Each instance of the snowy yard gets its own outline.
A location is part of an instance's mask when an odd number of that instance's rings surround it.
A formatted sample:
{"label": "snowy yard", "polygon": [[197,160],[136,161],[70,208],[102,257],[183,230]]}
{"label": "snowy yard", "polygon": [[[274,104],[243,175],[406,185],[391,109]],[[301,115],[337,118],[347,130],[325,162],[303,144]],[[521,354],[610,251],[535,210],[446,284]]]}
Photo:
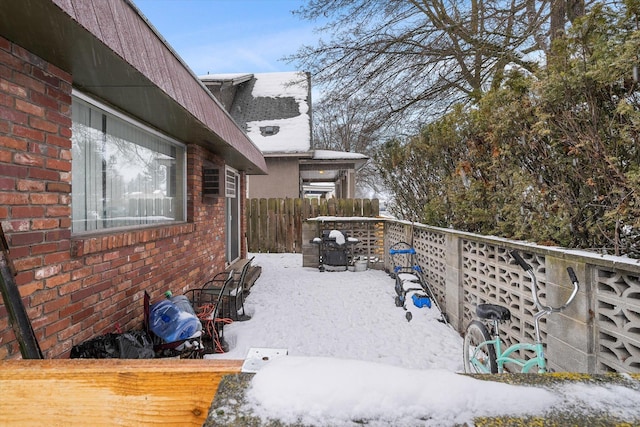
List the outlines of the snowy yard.
{"label": "snowy yard", "polygon": [[225,328],[224,332],[230,351],[222,357],[233,359],[244,359],[250,347],[286,348],[291,356],[309,356],[336,357],[376,362],[413,369],[445,369],[451,371],[462,371],[462,339],[456,331],[437,320],[440,316],[436,308],[413,310],[415,316],[411,322],[406,321],[404,309],[394,306],[394,280],[383,271],[369,270],[362,272],[320,272],[314,268],[303,268],[301,254],[256,254],[255,265],[262,265],[262,274],[246,299],[245,308],[252,317],[250,321],[233,323]]}
{"label": "snowy yard", "polygon": [[302,267],[302,256],[295,254],[256,254],[255,264],[262,266],[262,274],[248,296],[245,306],[252,319],[225,326],[225,336],[231,351],[213,358],[244,359],[249,349],[255,347],[288,349],[288,356],[273,359],[257,372],[247,393],[243,413],[284,422],[318,426],[429,426],[473,425],[474,417],[542,415],[571,407],[572,415],[581,414],[584,409],[618,419],[640,421],[640,386],[624,387],[618,385],[570,384],[551,390],[540,387],[522,386],[483,381],[462,375],[462,338],[450,327],[438,321],[439,313],[436,308],[413,309],[413,319],[408,323],[403,309],[395,306],[394,280],[382,271],[348,272],[320,272],[316,269]]}

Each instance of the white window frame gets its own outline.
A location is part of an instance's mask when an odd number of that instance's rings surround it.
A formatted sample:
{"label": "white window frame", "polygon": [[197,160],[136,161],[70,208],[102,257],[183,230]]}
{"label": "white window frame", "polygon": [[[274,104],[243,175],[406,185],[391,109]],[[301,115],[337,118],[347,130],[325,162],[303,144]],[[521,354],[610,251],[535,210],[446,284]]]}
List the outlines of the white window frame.
{"label": "white window frame", "polygon": [[[233,168],[225,166],[225,172],[224,176],[225,182],[225,202],[226,232],[227,236],[226,247],[226,254],[227,262],[231,263],[241,256],[241,228],[242,218],[240,186],[241,188],[241,176],[239,172]],[[229,178],[233,181],[231,186]]]}
{"label": "white window frame", "polygon": [[237,192],[236,179],[239,181],[239,173],[234,169],[227,166],[225,169],[225,182],[224,186],[225,192],[225,196],[229,198],[237,198]]}

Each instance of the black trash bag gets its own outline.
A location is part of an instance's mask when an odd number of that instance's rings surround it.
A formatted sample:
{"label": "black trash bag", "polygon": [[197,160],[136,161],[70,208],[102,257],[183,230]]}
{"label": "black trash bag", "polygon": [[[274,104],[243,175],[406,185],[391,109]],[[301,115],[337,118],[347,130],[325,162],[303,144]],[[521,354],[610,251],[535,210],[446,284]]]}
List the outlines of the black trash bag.
{"label": "black trash bag", "polygon": [[72,347],[70,357],[73,358],[82,358],[101,359],[110,358],[133,359],[139,359],[154,358],[155,354],[151,340],[145,331],[132,331],[120,334],[111,333],[99,336]]}
{"label": "black trash bag", "polygon": [[73,358],[89,358],[94,359],[115,358],[119,358],[119,349],[116,340],[117,333],[116,335],[111,333],[100,336],[91,339],[72,347],[70,357]]}
{"label": "black trash bag", "polygon": [[118,343],[119,353],[120,354],[119,358],[128,359],[146,359],[155,357],[155,353],[153,344],[149,336],[145,331],[139,330],[124,333],[117,336],[116,339]]}

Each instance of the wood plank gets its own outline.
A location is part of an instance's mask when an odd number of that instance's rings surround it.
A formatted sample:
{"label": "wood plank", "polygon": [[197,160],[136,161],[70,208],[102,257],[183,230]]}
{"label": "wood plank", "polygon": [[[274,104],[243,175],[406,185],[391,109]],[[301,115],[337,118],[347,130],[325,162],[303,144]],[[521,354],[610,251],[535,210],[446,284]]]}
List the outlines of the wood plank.
{"label": "wood plank", "polygon": [[295,227],[295,199],[287,198],[285,201],[285,226],[286,242],[285,246],[288,253],[296,253],[295,238],[297,229]]}
{"label": "wood plank", "polygon": [[241,372],[242,360],[188,360],[172,359],[126,360],[54,359],[50,360],[20,360],[0,362],[0,395],[2,399],[0,406],[0,424],[9,426],[62,425],[118,426],[148,425],[202,426],[223,375]]}
{"label": "wood plank", "polygon": [[244,259],[239,259],[235,261],[226,268],[225,271],[228,272],[232,270],[236,273],[239,273],[250,260],[246,258],[242,258]]}
{"label": "wood plank", "polygon": [[372,208],[371,200],[363,200],[362,209],[362,216],[369,217],[371,216]]}
{"label": "wood plank", "polygon": [[328,208],[328,204],[326,200],[322,200],[319,204],[318,202],[317,214],[313,216],[327,216],[329,215]]}
{"label": "wood plank", "polygon": [[313,218],[319,216],[320,212],[319,205],[319,203],[317,199],[313,199],[309,202],[311,202],[309,216],[308,214],[307,218]]}
{"label": "wood plank", "polygon": [[294,204],[294,209],[293,216],[294,214],[293,223],[293,227],[295,230],[294,239],[294,245],[297,253],[302,253],[302,223],[303,199],[295,199]]}
{"label": "wood plank", "polygon": [[276,229],[274,245],[275,252],[280,253],[287,252],[284,246],[285,242],[285,222],[284,218],[285,212],[285,208],[284,199],[279,198],[275,201],[274,205],[275,209],[275,231]]}
{"label": "wood plank", "polygon": [[364,199],[355,199],[354,202],[354,208],[353,206],[354,211],[353,216],[363,216],[363,205],[365,201]]}
{"label": "wood plank", "polygon": [[257,265],[258,266],[251,266],[248,271],[246,280],[245,281],[244,291],[249,291],[250,289],[255,283],[260,276],[262,271],[262,267]]}
{"label": "wood plank", "polygon": [[345,199],[330,199],[333,203],[335,210],[333,214],[334,216],[338,216],[340,217],[345,216],[349,216],[345,211],[346,208]]}
{"label": "wood plank", "polygon": [[331,199],[327,199],[326,204],[327,202],[327,215],[332,216],[336,216],[337,214],[337,204],[336,199],[332,198]]}
{"label": "wood plank", "polygon": [[260,230],[259,223],[259,204],[257,199],[250,199],[247,204],[246,202],[248,219],[247,220],[247,231],[248,247],[248,251],[256,251],[256,248],[259,248],[259,234]]}
{"label": "wood plank", "polygon": [[268,222],[267,217],[268,208],[266,199],[259,199],[259,228],[260,226],[258,252],[266,252],[266,243],[268,231],[267,226]]}
{"label": "wood plank", "polygon": [[380,208],[379,203],[379,199],[374,199],[370,200],[371,205],[370,212],[369,211],[367,215],[364,216],[374,217],[375,216],[379,216],[380,212],[379,213]]}
{"label": "wood plank", "polygon": [[267,227],[267,231],[266,252],[272,252],[277,253],[276,247],[277,219],[277,199],[271,198],[267,200],[268,209],[267,207],[268,216]]}

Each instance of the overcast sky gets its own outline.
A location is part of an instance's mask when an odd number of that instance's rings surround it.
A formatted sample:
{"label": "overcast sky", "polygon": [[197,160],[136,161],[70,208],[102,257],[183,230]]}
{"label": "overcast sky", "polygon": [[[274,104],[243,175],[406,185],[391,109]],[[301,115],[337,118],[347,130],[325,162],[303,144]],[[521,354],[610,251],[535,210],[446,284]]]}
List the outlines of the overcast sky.
{"label": "overcast sky", "polygon": [[302,0],[134,0],[135,4],[195,73],[200,76],[209,73],[259,73],[285,71],[298,71],[295,65],[282,61],[282,57],[295,53],[302,44],[313,44],[320,37],[312,31],[316,24],[301,20],[290,12],[306,2]]}

